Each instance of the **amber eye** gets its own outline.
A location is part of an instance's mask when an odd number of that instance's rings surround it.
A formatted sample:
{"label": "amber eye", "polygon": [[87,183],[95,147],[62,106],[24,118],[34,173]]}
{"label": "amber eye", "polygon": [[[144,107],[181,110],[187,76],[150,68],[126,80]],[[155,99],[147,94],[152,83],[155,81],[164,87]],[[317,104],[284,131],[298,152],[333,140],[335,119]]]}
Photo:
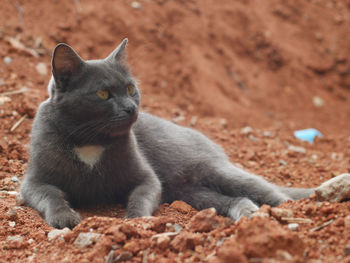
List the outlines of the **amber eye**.
{"label": "amber eye", "polygon": [[131,85],[130,84],[127,88],[127,94],[130,96],[132,96],[134,92],[134,87]]}
{"label": "amber eye", "polygon": [[109,92],[106,90],[99,90],[95,93],[99,96],[98,97],[104,100],[108,99],[109,97]]}

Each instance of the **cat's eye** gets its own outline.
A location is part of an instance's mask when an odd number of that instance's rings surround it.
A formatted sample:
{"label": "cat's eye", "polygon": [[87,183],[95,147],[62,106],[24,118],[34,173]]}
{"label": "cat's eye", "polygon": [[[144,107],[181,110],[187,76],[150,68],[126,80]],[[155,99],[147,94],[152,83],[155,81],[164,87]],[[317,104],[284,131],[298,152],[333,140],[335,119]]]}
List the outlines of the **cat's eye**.
{"label": "cat's eye", "polygon": [[127,88],[127,93],[130,97],[131,96],[134,94],[134,86],[133,85],[129,85]]}
{"label": "cat's eye", "polygon": [[109,97],[109,91],[107,90],[98,90],[96,93],[98,97],[104,100],[108,99]]}

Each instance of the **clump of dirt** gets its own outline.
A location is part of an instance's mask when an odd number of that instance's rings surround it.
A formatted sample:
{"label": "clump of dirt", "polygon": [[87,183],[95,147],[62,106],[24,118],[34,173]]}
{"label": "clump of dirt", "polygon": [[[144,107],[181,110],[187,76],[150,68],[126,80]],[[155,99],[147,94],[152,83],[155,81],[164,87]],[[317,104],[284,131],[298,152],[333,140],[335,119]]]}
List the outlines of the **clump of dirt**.
{"label": "clump of dirt", "polygon": [[[0,233],[1,262],[249,262],[281,261],[286,262],[350,262],[350,203],[319,202],[313,199],[285,202],[277,210],[264,205],[252,219],[242,219],[237,223],[218,215],[211,209],[199,212],[181,201],[162,205],[153,217],[123,220],[125,210],[118,205],[93,207],[79,211],[84,219],[76,228],[49,240],[48,234],[53,230],[35,211],[16,202],[19,186],[27,167],[31,124],[37,107],[47,96],[46,86],[50,77],[50,53],[57,43],[66,42],[72,46],[86,59],[103,58],[125,37],[129,38],[129,59],[132,70],[139,80],[143,96],[143,109],[170,120],[202,131],[225,149],[232,162],[277,184],[293,187],[314,187],[339,174],[350,172],[349,102],[350,98],[350,1],[285,1],[281,0],[261,1],[192,1],[114,1],[100,0],[98,5],[93,1],[23,1],[2,1],[0,25]],[[312,144],[300,141],[293,137],[294,129],[316,127],[324,134]]]}

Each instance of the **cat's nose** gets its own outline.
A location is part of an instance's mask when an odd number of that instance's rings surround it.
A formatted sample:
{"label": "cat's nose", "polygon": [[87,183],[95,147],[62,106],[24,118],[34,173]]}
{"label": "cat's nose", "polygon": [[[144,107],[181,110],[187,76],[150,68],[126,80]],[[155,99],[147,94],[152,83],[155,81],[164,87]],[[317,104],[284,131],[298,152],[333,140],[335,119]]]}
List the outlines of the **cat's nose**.
{"label": "cat's nose", "polygon": [[129,115],[133,115],[135,112],[136,111],[136,107],[132,106],[127,106],[129,107],[126,107],[122,110],[125,112]]}

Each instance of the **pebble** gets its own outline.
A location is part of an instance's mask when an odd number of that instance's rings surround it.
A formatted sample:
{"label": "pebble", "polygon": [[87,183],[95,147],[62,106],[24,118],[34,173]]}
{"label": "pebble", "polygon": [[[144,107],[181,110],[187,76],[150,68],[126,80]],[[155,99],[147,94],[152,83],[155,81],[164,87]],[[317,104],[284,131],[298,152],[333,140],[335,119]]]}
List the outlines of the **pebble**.
{"label": "pebble", "polygon": [[283,166],[287,165],[287,162],[286,161],[281,159],[280,161],[279,159],[279,163],[282,167]]}
{"label": "pebble", "polygon": [[194,232],[208,232],[218,227],[219,226],[219,222],[216,216],[217,215],[216,210],[215,208],[211,208],[200,211],[190,220],[190,226]]}
{"label": "pebble", "polygon": [[264,131],[263,134],[264,137],[272,137],[273,136],[272,132],[266,131]]}
{"label": "pebble", "polygon": [[97,241],[101,235],[101,234],[89,232],[81,232],[83,233],[79,233],[78,237],[76,239],[75,238],[74,245],[78,247],[83,248],[92,244],[96,242],[98,242]]}
{"label": "pebble", "polygon": [[142,4],[141,3],[137,1],[134,1],[131,3],[131,7],[137,9],[142,9]]}
{"label": "pebble", "polygon": [[240,133],[244,135],[252,133],[253,131],[252,127],[248,126],[247,126],[243,128],[242,128],[240,132]]}
{"label": "pebble", "polygon": [[6,96],[0,96],[0,105],[4,105],[6,102],[10,102],[11,100],[12,99]]}
{"label": "pebble", "polygon": [[345,173],[337,176],[325,182],[318,187],[315,192],[316,196],[316,200],[321,201],[340,202],[342,201],[350,198],[350,175],[349,173]]}
{"label": "pebble", "polygon": [[8,236],[6,240],[9,242],[17,242],[22,243],[24,239],[22,236],[18,235],[13,235],[15,236]]}
{"label": "pebble", "polygon": [[324,105],[324,100],[321,98],[317,96],[314,96],[312,100],[313,103],[315,107],[323,107]]}
{"label": "pebble", "polygon": [[18,182],[19,180],[17,176],[13,176],[11,179],[12,182]]}
{"label": "pebble", "polygon": [[300,153],[306,153],[306,149],[302,147],[291,145],[289,145],[288,148],[288,150],[293,152]]}
{"label": "pebble", "polygon": [[48,240],[50,241],[58,237],[63,237],[68,233],[72,231],[70,229],[66,227],[67,228],[59,229],[55,229],[49,232],[48,235]]}
{"label": "pebble", "polygon": [[17,208],[15,207],[11,207],[10,209],[6,214],[8,218],[8,219],[13,220],[17,219]]}
{"label": "pebble", "polygon": [[128,260],[132,258],[132,254],[128,251],[124,251],[126,252],[123,252],[116,257],[113,262],[119,262]]}
{"label": "pebble", "polygon": [[48,74],[48,70],[46,64],[43,62],[41,62],[37,64],[36,67],[37,72],[41,75],[46,75]]}
{"label": "pebble", "polygon": [[12,62],[12,58],[8,56],[6,56],[6,58],[5,56],[3,60],[4,62],[4,63],[8,65]]}
{"label": "pebble", "polygon": [[10,227],[15,227],[16,223],[14,221],[10,221],[9,224]]}
{"label": "pebble", "polygon": [[252,141],[259,141],[259,139],[254,136],[255,135],[249,134],[248,138]]}
{"label": "pebble", "polygon": [[297,223],[290,223],[289,225],[288,223],[288,228],[293,231],[294,231],[298,230],[299,226],[299,224]]}
{"label": "pebble", "polygon": [[272,207],[274,208],[271,208],[271,215],[276,218],[278,219],[282,219],[284,217],[288,218],[293,217],[293,211],[289,209],[280,208],[276,207]]}

